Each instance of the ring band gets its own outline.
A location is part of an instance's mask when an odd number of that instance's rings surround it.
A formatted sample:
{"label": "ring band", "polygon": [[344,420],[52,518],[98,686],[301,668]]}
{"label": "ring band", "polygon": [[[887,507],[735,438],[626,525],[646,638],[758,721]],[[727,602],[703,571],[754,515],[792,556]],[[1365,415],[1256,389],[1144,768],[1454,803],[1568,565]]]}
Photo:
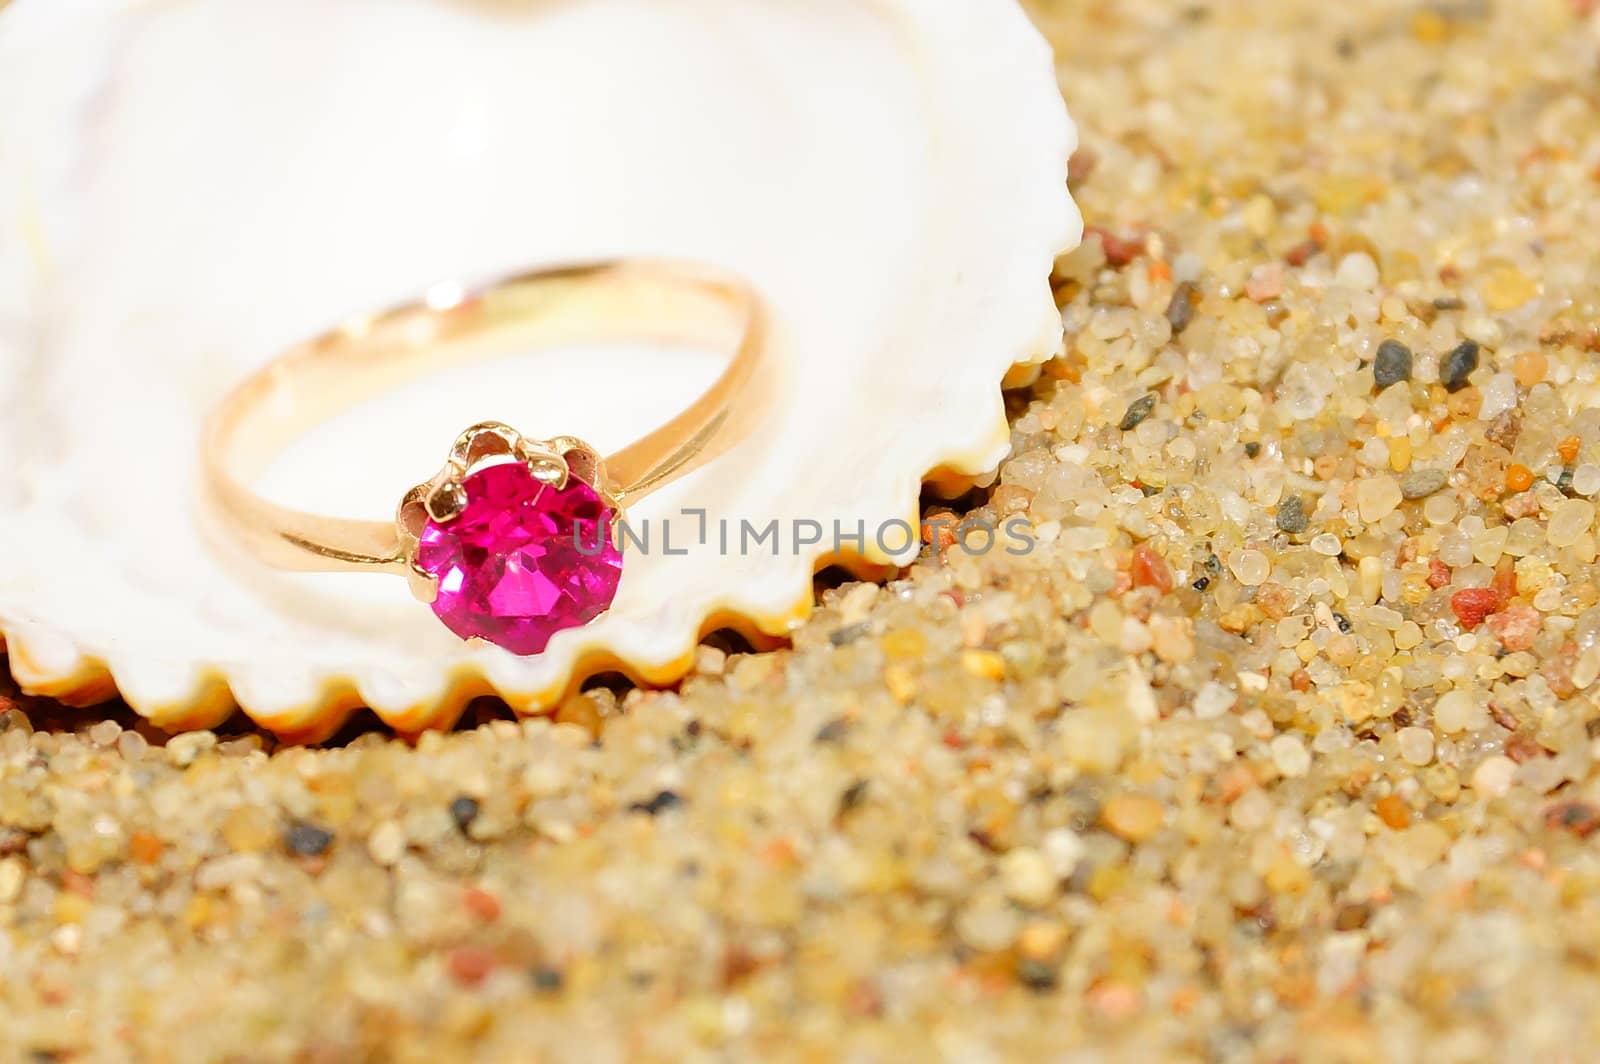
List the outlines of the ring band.
{"label": "ring band", "polygon": [[[610,607],[623,563],[616,528],[625,506],[706,463],[746,432],[756,412],[749,393],[766,338],[762,306],[741,279],[701,265],[657,260],[617,260],[538,270],[470,289],[458,283],[435,285],[418,302],[357,319],[280,354],[223,398],[205,422],[200,446],[201,490],[209,517],[256,558],[273,567],[306,571],[380,571],[407,575],[415,592],[457,636],[487,640],[519,654],[539,653],[555,632],[587,623]],[[393,521],[363,521],[313,514],[281,506],[256,493],[248,484],[295,438],[352,404],[443,367],[529,349],[622,341],[731,350],[721,375],[685,410],[609,457],[572,436],[530,437],[501,422],[483,422],[458,435],[440,472],[404,493]]]}

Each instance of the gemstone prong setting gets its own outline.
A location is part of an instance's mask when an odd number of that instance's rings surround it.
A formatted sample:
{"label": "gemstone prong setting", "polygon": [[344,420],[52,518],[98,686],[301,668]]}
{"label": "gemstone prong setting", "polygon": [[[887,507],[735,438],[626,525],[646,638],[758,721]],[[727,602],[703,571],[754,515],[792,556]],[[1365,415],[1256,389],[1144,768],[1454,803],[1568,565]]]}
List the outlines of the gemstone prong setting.
{"label": "gemstone prong setting", "polygon": [[458,435],[440,474],[408,491],[399,508],[397,522],[412,590],[452,632],[469,641],[480,639],[521,655],[540,653],[557,632],[588,623],[609,609],[621,577],[622,553],[617,528],[620,505],[604,478],[603,463],[592,447],[574,437],[528,438],[500,422],[483,422]]}

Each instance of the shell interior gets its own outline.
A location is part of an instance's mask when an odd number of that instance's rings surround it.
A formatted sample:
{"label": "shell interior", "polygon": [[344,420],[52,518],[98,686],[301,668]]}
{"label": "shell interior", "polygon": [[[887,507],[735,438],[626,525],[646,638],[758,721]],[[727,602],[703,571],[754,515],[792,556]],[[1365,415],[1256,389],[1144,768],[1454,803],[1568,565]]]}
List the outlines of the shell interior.
{"label": "shell interior", "polygon": [[[1064,172],[1074,141],[1046,46],[1011,0],[677,0],[581,0],[492,4],[462,0],[181,0],[160,5],[97,0],[16,0],[0,28],[0,295],[0,486],[10,510],[0,530],[0,620],[13,670],[29,689],[87,703],[119,692],[164,727],[209,726],[239,703],[258,723],[288,736],[326,735],[358,703],[405,731],[448,722],[468,697],[494,690],[522,711],[545,707],[594,670],[618,667],[645,682],[670,682],[687,669],[699,634],[723,623],[778,637],[811,606],[811,576],[830,544],[722,552],[714,522],[914,523],[920,483],[984,477],[1008,449],[999,383],[1011,369],[1055,353],[1062,328],[1047,281],[1053,260],[1080,235]],[[195,525],[195,445],[203,413],[245,370],[355,311],[392,305],[439,281],[615,255],[660,255],[717,262],[747,275],[769,299],[780,399],[754,437],[636,508],[687,554],[633,556],[611,613],[528,659],[456,642],[395,578],[270,573],[209,543]],[[548,352],[452,371],[359,406],[300,440],[261,480],[283,501],[351,516],[388,515],[463,427],[492,417],[535,436],[574,434],[609,452],[687,403],[719,369],[718,353],[637,346]],[[878,551],[869,535],[860,565],[904,562],[915,546]],[[705,544],[683,507],[703,508],[714,525]]]}

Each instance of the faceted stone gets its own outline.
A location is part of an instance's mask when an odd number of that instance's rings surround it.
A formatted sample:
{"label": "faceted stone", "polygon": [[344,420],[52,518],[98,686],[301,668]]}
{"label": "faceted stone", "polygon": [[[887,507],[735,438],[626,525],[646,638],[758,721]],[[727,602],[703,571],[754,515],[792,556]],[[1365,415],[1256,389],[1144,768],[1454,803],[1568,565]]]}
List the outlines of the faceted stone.
{"label": "faceted stone", "polygon": [[433,611],[446,626],[463,639],[478,637],[522,656],[540,653],[556,632],[588,623],[611,606],[621,575],[622,557],[610,538],[614,514],[594,489],[573,477],[561,490],[541,482],[522,463],[504,463],[482,468],[462,480],[467,502],[459,515],[445,522],[428,520],[421,535],[416,558],[418,567],[439,581]]}

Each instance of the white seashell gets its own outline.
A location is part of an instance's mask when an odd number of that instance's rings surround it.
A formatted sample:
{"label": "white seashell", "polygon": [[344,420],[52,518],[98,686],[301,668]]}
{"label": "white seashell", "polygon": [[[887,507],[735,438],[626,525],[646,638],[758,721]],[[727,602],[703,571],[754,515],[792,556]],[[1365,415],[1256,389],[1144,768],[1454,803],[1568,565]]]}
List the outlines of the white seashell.
{"label": "white seashell", "polygon": [[[1075,244],[1081,226],[1064,182],[1075,133],[1059,98],[1048,49],[1011,0],[588,0],[484,3],[465,0],[15,0],[0,24],[0,410],[0,621],[14,674],[27,689],[83,703],[121,695],[162,727],[208,727],[240,704],[259,724],[290,737],[324,736],[360,703],[402,731],[449,722],[469,696],[496,691],[522,712],[549,706],[594,670],[616,666],[647,683],[672,682],[689,668],[701,630],[726,623],[779,638],[811,608],[811,577],[828,541],[777,558],[692,545],[686,557],[633,557],[612,611],[530,659],[457,642],[393,577],[279,574],[210,551],[194,527],[194,448],[203,412],[250,366],[350,313],[403,300],[443,277],[478,277],[554,261],[643,253],[720,262],[748,275],[770,300],[785,397],[764,432],[629,513],[656,523],[690,505],[730,519],[866,523],[865,563],[906,562],[915,549],[876,550],[870,531],[895,518],[916,524],[919,483],[986,476],[1009,446],[999,384],[1012,366],[1038,363],[1059,349],[1061,325],[1047,281],[1055,256]],[[574,433],[610,450],[671,413],[716,369],[711,358],[625,350],[579,378],[601,391],[553,390],[551,355],[477,367],[367,405],[314,434],[273,468],[264,486],[287,501],[352,516],[384,516],[405,488],[430,474],[462,426],[495,417],[535,434]],[[669,523],[678,544],[695,529],[680,514]]]}

